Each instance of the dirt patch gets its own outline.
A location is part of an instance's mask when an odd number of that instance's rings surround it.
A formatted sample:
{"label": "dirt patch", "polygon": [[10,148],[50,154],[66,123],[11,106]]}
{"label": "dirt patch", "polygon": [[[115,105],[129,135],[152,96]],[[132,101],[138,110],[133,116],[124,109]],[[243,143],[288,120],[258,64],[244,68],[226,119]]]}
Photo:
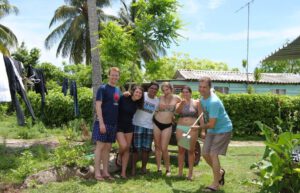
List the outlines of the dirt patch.
{"label": "dirt patch", "polygon": [[231,141],[229,145],[229,146],[238,147],[252,146],[263,147],[265,146],[264,141]]}
{"label": "dirt patch", "polygon": [[57,139],[55,138],[37,139],[32,139],[28,140],[22,139],[8,139],[0,138],[0,144],[4,144],[8,147],[15,148],[26,148],[37,145],[43,145],[49,148],[53,148],[57,147],[59,143]]}

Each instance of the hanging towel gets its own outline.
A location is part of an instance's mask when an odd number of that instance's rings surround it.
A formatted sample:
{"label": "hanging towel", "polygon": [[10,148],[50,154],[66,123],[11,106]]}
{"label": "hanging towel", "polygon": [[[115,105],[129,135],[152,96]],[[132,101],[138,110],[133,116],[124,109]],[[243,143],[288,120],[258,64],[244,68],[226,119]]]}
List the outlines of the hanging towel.
{"label": "hanging towel", "polygon": [[66,96],[68,88],[68,79],[66,78],[64,78],[62,85],[62,91],[64,94],[64,96]]}
{"label": "hanging towel", "polygon": [[4,54],[0,53],[0,102],[11,102],[11,96],[10,91],[8,78],[6,69],[4,61],[3,55]]}
{"label": "hanging towel", "polygon": [[74,102],[74,112],[76,117],[80,115],[80,113],[78,103],[77,92],[77,88],[76,81],[71,81],[70,86],[70,95],[73,96]]}

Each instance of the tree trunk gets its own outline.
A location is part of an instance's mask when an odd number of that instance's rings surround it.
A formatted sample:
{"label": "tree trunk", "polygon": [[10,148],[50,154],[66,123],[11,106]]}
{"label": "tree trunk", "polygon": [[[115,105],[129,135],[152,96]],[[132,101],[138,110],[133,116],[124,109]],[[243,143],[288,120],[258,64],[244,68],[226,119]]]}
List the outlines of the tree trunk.
{"label": "tree trunk", "polygon": [[96,7],[96,0],[87,0],[88,8],[88,13],[89,33],[90,37],[91,53],[92,74],[92,78],[93,96],[93,116],[95,119],[95,113],[94,104],[95,106],[96,93],[99,86],[102,82],[102,70],[100,60],[100,51],[98,47],[97,46],[97,41],[99,37],[98,33],[98,29],[99,21],[97,16]]}

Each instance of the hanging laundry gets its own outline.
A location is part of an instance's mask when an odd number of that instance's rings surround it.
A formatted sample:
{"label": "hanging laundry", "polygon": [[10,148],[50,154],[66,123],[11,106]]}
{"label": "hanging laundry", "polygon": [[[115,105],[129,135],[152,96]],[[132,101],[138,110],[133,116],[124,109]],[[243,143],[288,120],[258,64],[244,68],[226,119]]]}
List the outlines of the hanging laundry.
{"label": "hanging laundry", "polygon": [[74,81],[72,80],[70,84],[70,95],[73,96],[74,102],[74,110],[75,116],[79,116],[80,114],[78,103],[77,92],[77,88],[76,81]]}
{"label": "hanging laundry", "polygon": [[16,110],[18,124],[24,126],[25,124],[25,119],[24,114],[19,101],[16,95],[17,92],[21,97],[25,103],[33,120],[36,120],[33,110],[29,101],[26,94],[22,80],[22,79],[17,69],[14,65],[12,60],[4,55],[4,61],[6,69],[9,84],[11,97],[12,103],[14,107]]}
{"label": "hanging laundry", "polygon": [[27,77],[33,82],[34,82],[34,91],[35,89],[36,93],[40,93],[41,97],[41,110],[42,116],[44,116],[45,98],[45,94],[48,94],[46,86],[46,83],[42,69],[36,69],[34,68],[30,65],[28,69]]}
{"label": "hanging laundry", "polygon": [[63,79],[62,87],[62,91],[64,94],[64,96],[66,96],[68,88],[68,79],[66,78]]}
{"label": "hanging laundry", "polygon": [[11,102],[11,96],[10,92],[9,83],[8,79],[5,65],[3,55],[0,51],[0,102]]}

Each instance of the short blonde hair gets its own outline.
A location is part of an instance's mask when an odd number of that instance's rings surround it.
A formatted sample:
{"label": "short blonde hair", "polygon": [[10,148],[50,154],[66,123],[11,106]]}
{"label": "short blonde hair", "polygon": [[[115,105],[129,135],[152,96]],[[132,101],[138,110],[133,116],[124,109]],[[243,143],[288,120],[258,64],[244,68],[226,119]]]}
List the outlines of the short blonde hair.
{"label": "short blonde hair", "polygon": [[168,87],[172,92],[173,90],[173,85],[169,82],[163,82],[161,85],[161,89],[163,92],[163,87]]}
{"label": "short blonde hair", "polygon": [[112,70],[113,71],[114,71],[119,73],[120,75],[120,71],[118,67],[110,67],[108,73],[109,76]]}

